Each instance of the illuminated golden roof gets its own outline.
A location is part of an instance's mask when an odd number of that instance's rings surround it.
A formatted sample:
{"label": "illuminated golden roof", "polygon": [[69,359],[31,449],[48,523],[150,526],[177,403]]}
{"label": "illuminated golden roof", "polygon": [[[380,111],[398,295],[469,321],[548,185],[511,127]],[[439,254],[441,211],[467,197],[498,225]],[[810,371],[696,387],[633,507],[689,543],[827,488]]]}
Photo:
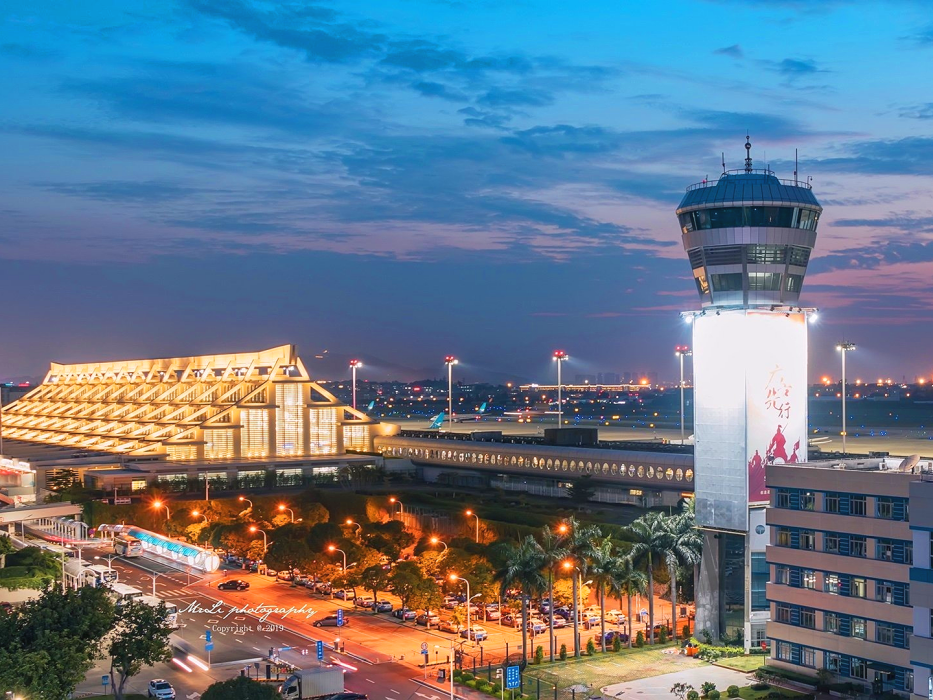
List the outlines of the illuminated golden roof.
{"label": "illuminated golden roof", "polygon": [[53,364],[41,385],[3,410],[3,438],[130,455],[163,455],[171,459],[189,460],[336,454],[348,449],[372,450],[371,428],[378,425],[362,413],[339,403],[336,398],[311,380],[293,345],[285,345],[258,352],[191,357],[76,364]]}

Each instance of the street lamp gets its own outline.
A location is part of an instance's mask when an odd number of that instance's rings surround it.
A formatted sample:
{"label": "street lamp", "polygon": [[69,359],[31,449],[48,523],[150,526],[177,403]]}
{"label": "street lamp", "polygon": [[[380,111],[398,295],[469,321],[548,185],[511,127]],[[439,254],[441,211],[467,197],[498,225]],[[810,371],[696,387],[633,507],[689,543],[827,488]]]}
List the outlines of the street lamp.
{"label": "street lamp", "polygon": [[846,357],[847,353],[856,349],[856,344],[848,342],[842,342],[835,347],[841,353],[842,369],[842,389],[841,393],[842,403],[842,447],[843,457],[846,453],[846,437],[847,433],[846,426]]}
{"label": "street lamp", "polygon": [[347,525],[353,525],[357,528],[356,531],[357,537],[361,531],[361,524],[360,524],[349,518],[345,521],[346,526]]}
{"label": "street lamp", "polygon": [[245,502],[249,504],[248,509],[248,510],[252,510],[253,506],[253,505],[252,501],[248,499],[241,495],[241,496],[237,497],[240,502]]}
{"label": "street lamp", "polygon": [[346,552],[338,548],[334,545],[329,545],[327,549],[330,552],[336,552],[334,551],[340,552],[343,556],[343,572],[346,573],[347,569],[347,557]]}
{"label": "street lamp", "polygon": [[204,519],[204,524],[209,524],[209,521],[207,517],[204,513],[202,513],[197,510],[194,510],[190,512],[193,517],[200,517]]}
{"label": "street lamp", "polygon": [[557,364],[557,378],[558,389],[557,393],[558,413],[558,425],[562,426],[562,398],[561,394],[562,390],[561,369],[562,365],[569,357],[565,351],[561,350],[558,350],[553,353],[553,359]]}
{"label": "street lamp", "polygon": [[449,414],[448,422],[450,430],[452,429],[453,419],[453,404],[452,381],[452,369],[454,365],[458,364],[458,360],[452,355],[445,356],[445,364],[448,370],[448,392]]}
{"label": "street lamp", "polygon": [[570,572],[572,577],[573,615],[574,654],[575,658],[580,658],[578,600],[579,596],[578,581],[578,575],[582,576],[581,570],[570,561],[564,561],[562,565],[565,571]]}
{"label": "street lamp", "polygon": [[357,369],[362,366],[362,362],[357,359],[351,359],[350,364],[352,375],[352,406],[355,410],[357,406],[357,390],[356,379]]}
{"label": "street lamp", "polygon": [[263,537],[264,547],[263,555],[264,557],[268,548],[267,539],[267,535],[265,531],[261,529],[254,525],[249,527],[249,532],[252,533],[258,532],[262,533]]}
{"label": "street lamp", "polygon": [[[389,502],[393,504],[398,504],[399,508],[399,514],[404,516],[404,507],[401,501],[394,496],[389,498]],[[393,515],[394,518],[394,512]]]}
{"label": "street lamp", "polygon": [[466,585],[467,592],[466,609],[466,615],[467,637],[468,641],[471,637],[470,632],[470,607],[472,599],[470,593],[470,584],[468,580],[453,573],[449,575],[449,580],[453,582],[458,580],[463,581]]}
{"label": "street lamp", "polygon": [[480,520],[477,514],[471,510],[468,510],[464,513],[468,516],[472,516],[476,519],[475,540],[478,544],[480,540],[480,531],[479,533],[480,525]]}
{"label": "street lamp", "polygon": [[287,510],[290,514],[290,520],[293,524],[295,521],[293,509],[287,507],[283,504],[278,504],[278,511],[283,512]]}
{"label": "street lamp", "polygon": [[431,544],[437,545],[438,544],[442,545],[444,549],[441,551],[446,552],[448,548],[447,544],[441,540],[436,536],[432,536],[429,540]]}
{"label": "street lamp", "polygon": [[684,356],[692,356],[692,352],[688,346],[676,346],[675,351],[675,356],[679,358],[680,370],[680,401],[681,445],[685,444],[685,403],[684,394],[685,390],[684,375]]}
{"label": "street lamp", "polygon": [[162,500],[157,500],[152,503],[152,505],[155,509],[159,509],[164,507],[166,511],[166,516],[167,520],[171,519],[171,515],[168,504],[161,501]]}

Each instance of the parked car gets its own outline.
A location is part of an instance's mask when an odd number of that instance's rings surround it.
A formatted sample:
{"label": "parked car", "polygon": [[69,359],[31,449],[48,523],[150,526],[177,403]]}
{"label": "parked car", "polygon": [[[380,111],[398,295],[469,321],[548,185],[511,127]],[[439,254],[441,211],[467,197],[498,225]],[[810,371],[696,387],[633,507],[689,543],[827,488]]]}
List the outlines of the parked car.
{"label": "parked car", "polygon": [[539,634],[544,632],[548,629],[546,624],[542,620],[535,618],[533,618],[528,620],[528,631],[535,634]]}
{"label": "parked car", "polygon": [[403,621],[409,621],[417,619],[417,613],[413,610],[406,608],[401,608],[394,610],[392,614],[397,618]]}
{"label": "parked car", "polygon": [[555,615],[553,619],[553,625],[554,629],[560,629],[565,627],[569,624],[567,620],[562,617]]}
{"label": "parked car", "polygon": [[613,610],[607,611],[605,616],[606,622],[613,624],[624,623],[627,619],[626,615],[619,610]]}
{"label": "parked car", "polygon": [[149,682],[148,687],[148,697],[152,698],[156,698],[160,700],[175,700],[176,694],[172,685],[167,681],[163,679],[154,679]]}
{"label": "parked car", "polygon": [[473,625],[468,629],[460,630],[460,636],[479,642],[483,641],[488,637],[486,630],[482,627]]}
{"label": "parked car", "polygon": [[459,602],[455,596],[448,596],[450,595],[444,597],[443,606],[448,609],[452,609],[456,608]]}
{"label": "parked car", "polygon": [[600,626],[601,618],[597,615],[591,615],[583,615],[582,620],[583,627],[587,630]]}
{"label": "parked car", "polygon": [[[312,626],[319,627],[338,627],[338,616],[335,614],[330,614],[314,622]],[[343,618],[341,627],[345,627],[349,626],[349,618],[345,615]]]}
{"label": "parked car", "polygon": [[331,582],[325,582],[316,582],[313,588],[315,592],[320,593],[326,595],[330,595],[332,591],[332,586]]}
{"label": "parked car", "polygon": [[607,644],[612,644],[618,635],[621,644],[627,644],[629,640],[629,636],[628,634],[616,631],[608,631],[605,635],[605,639]]}
{"label": "parked car", "polygon": [[502,617],[501,621],[503,625],[516,628],[521,626],[521,617],[522,616],[510,613]]}
{"label": "parked car", "polygon": [[464,626],[454,622],[450,620],[443,620],[439,622],[438,627],[439,631],[457,634],[463,629],[465,629]]}
{"label": "parked car", "polygon": [[293,581],[295,577],[292,572],[286,571],[279,571],[276,576],[277,580],[285,582],[289,582]]}
{"label": "parked car", "polygon": [[567,606],[561,606],[554,609],[554,615],[562,618],[568,622],[572,617],[572,610]]}
{"label": "parked car", "polygon": [[484,620],[490,620],[495,621],[501,619],[501,614],[497,606],[486,606],[484,612],[485,616]]}
{"label": "parked car", "polygon": [[265,574],[269,577],[277,577],[277,576],[279,572],[276,570],[270,568],[266,568]]}
{"label": "parked car", "polygon": [[544,599],[539,604],[539,608],[540,613],[544,614],[548,613],[551,605],[549,599]]}
{"label": "parked car", "polygon": [[336,591],[334,591],[334,597],[344,600],[353,600],[355,597],[355,592],[351,589],[339,589]]}
{"label": "parked car", "polygon": [[373,608],[377,613],[392,612],[393,610],[393,604],[388,600],[382,599],[375,602]]}
{"label": "parked car", "polygon": [[218,584],[217,588],[220,590],[225,590],[242,591],[249,590],[250,584],[246,581],[239,579],[228,580]]}
{"label": "parked car", "polygon": [[355,598],[354,605],[358,607],[367,608],[372,608],[376,600],[371,596],[365,595]]}
{"label": "parked car", "polygon": [[440,618],[436,613],[428,612],[424,612],[416,617],[416,624],[430,628],[439,626]]}

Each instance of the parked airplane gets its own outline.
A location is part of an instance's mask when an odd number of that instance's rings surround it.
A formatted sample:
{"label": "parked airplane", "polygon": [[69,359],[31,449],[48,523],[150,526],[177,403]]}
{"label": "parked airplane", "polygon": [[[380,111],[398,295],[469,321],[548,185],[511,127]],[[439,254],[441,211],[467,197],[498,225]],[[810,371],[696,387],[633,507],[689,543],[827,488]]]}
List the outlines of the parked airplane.
{"label": "parked airplane", "polygon": [[487,408],[487,402],[483,402],[478,411],[478,413],[472,415],[458,416],[454,417],[454,422],[462,423],[463,422],[476,421],[481,419]]}
{"label": "parked airplane", "polygon": [[446,416],[446,412],[442,412],[434,417],[428,429],[440,429],[442,426]]}

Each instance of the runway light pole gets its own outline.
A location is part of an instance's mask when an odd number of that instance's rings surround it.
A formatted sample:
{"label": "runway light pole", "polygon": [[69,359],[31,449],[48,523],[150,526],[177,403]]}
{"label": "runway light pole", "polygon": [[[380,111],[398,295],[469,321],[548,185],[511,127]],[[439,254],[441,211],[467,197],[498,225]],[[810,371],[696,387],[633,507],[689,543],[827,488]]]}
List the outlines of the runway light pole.
{"label": "runway light pole", "polygon": [[347,569],[347,556],[345,551],[336,547],[335,545],[328,545],[328,552],[340,552],[343,557],[343,572],[346,573]]}
{"label": "runway light pole", "polygon": [[480,538],[480,520],[477,514],[471,510],[468,510],[464,513],[468,516],[472,516],[476,519],[475,536],[475,542],[479,544]]}
{"label": "runway light pole", "polygon": [[350,366],[352,374],[352,408],[356,410],[357,404],[357,384],[356,379],[357,373],[357,369],[362,366],[362,362],[357,359],[352,359],[349,366]]}
{"label": "runway light pole", "polygon": [[454,365],[458,364],[458,359],[451,355],[445,356],[445,364],[448,370],[448,398],[449,408],[448,425],[452,430],[453,418],[453,404],[452,381],[452,369]]}
{"label": "runway light pole", "polygon": [[675,351],[675,356],[679,358],[680,372],[680,413],[681,435],[681,445],[685,444],[685,393],[684,370],[684,356],[692,356],[692,352],[688,346],[676,346]]}
{"label": "runway light pole", "polygon": [[268,547],[267,539],[267,535],[265,531],[261,529],[254,525],[249,528],[250,533],[260,532],[263,536],[264,547],[263,556],[266,554]]}
{"label": "runway light pole", "polygon": [[557,364],[557,383],[558,423],[559,427],[562,426],[562,379],[561,366],[569,357],[565,351],[561,350],[558,350],[553,353],[553,359]]}
{"label": "runway light pole", "polygon": [[841,354],[842,380],[841,400],[842,398],[842,447],[843,457],[846,453],[846,438],[847,434],[846,425],[846,357],[847,353],[856,349],[856,344],[848,342],[842,342],[835,347]]}

